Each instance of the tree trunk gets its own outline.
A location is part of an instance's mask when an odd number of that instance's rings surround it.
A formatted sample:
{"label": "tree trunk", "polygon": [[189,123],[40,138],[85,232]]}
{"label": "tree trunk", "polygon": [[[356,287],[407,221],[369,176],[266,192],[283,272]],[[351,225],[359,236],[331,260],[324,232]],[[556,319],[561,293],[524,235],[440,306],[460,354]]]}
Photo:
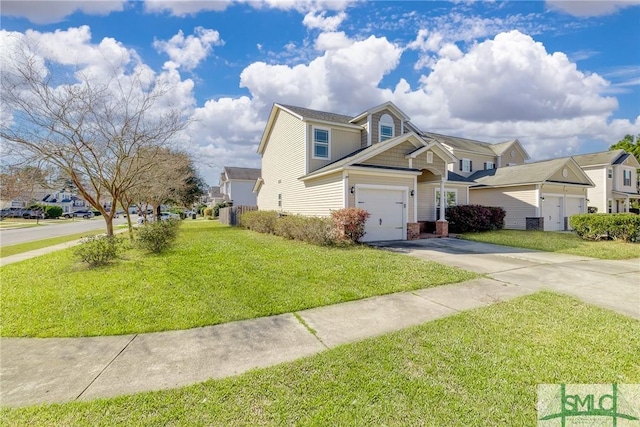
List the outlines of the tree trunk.
{"label": "tree trunk", "polygon": [[111,216],[104,216],[104,218],[106,225],[106,234],[108,237],[112,237],[114,235],[113,228],[113,217]]}

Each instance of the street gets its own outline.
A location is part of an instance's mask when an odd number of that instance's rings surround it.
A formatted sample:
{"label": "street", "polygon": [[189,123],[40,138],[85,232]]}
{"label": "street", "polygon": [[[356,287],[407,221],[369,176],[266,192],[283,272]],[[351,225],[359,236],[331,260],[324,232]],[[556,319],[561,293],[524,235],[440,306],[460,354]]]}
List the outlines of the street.
{"label": "street", "polygon": [[[14,229],[4,229],[0,230],[0,246],[6,246],[68,235],[73,234],[87,232],[95,232],[106,231],[105,222],[103,217],[96,217],[91,219],[86,219],[60,220],[56,223],[49,222],[45,225],[34,227]],[[126,218],[121,217],[114,220],[114,226],[126,223]],[[135,215],[132,220],[137,219]]]}

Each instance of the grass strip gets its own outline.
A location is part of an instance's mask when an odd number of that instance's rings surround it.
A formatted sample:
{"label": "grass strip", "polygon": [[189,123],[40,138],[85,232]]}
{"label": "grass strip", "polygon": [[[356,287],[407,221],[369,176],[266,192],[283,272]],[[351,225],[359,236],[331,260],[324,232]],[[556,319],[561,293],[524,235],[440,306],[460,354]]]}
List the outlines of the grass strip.
{"label": "grass strip", "polygon": [[0,410],[0,423],[4,425],[64,426],[164,425],[181,426],[378,425],[401,426],[528,426],[537,424],[536,402],[539,383],[640,383],[640,322],[582,302],[570,297],[544,292],[456,315],[380,337],[338,347],[308,358],[220,380],[212,380],[188,387],[92,401]]}
{"label": "grass strip", "polygon": [[537,250],[604,259],[631,259],[640,257],[640,243],[627,243],[619,241],[585,241],[573,233],[512,230],[498,230],[493,231],[474,233],[465,233],[460,235],[461,238],[474,241]]}
{"label": "grass strip", "polygon": [[96,230],[57,237],[45,239],[2,247],[0,247],[0,258],[23,253],[56,245],[59,244],[77,240],[85,237],[104,233],[104,229],[96,229]]}
{"label": "grass strip", "polygon": [[176,245],[161,255],[149,255],[134,249],[129,251],[113,264],[92,269],[74,259],[71,249],[59,251],[2,267],[1,310],[1,335],[17,337],[55,337],[113,335],[184,329],[291,312],[379,295],[430,287],[473,279],[479,275],[455,268],[361,245],[343,248],[321,247],[221,225],[213,221],[184,221],[181,227]]}

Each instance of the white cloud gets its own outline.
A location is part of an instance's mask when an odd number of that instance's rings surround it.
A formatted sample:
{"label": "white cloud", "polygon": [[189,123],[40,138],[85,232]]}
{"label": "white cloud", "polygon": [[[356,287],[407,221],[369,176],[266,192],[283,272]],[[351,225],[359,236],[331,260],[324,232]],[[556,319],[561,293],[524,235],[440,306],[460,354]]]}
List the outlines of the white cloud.
{"label": "white cloud", "polygon": [[19,17],[23,17],[36,24],[48,24],[58,22],[67,16],[77,12],[81,12],[88,15],[107,15],[112,12],[118,12],[124,10],[127,0],[92,1],[60,0],[51,1],[43,0],[3,0],[1,10],[2,15]]}
{"label": "white cloud", "polygon": [[232,0],[196,1],[175,0],[144,0],[144,8],[147,13],[160,13],[167,12],[173,16],[184,17],[190,15],[194,15],[200,12],[213,11],[219,12],[225,10],[235,2]]}
{"label": "white cloud", "polygon": [[335,31],[346,18],[347,16],[345,12],[340,12],[331,16],[327,16],[325,11],[314,11],[307,12],[303,20],[303,25],[310,29],[319,29],[326,32],[331,31]]}
{"label": "white cloud", "polygon": [[212,52],[212,46],[219,46],[225,44],[217,31],[200,27],[194,29],[195,35],[184,36],[181,30],[168,41],[155,40],[153,44],[157,51],[166,53],[174,64],[186,70],[192,70],[198,66],[200,62],[206,58]]}
{"label": "white cloud", "polygon": [[445,102],[452,116],[466,120],[483,122],[524,120],[537,121],[556,119],[568,119],[590,115],[611,113],[617,106],[616,98],[602,97],[601,93],[609,83],[597,74],[586,75],[576,69],[576,65],[570,62],[565,54],[558,52],[549,55],[541,43],[536,43],[532,38],[517,31],[499,34],[494,40],[488,40],[472,47],[467,54],[457,60],[441,59],[434,65],[433,72],[424,78],[424,83]]}
{"label": "white cloud", "polygon": [[622,9],[640,5],[640,0],[547,0],[546,4],[549,9],[558,11],[580,17],[602,16],[616,13]]}
{"label": "white cloud", "polygon": [[335,50],[347,47],[352,44],[352,40],[343,32],[326,32],[320,34],[317,38],[315,44],[315,49],[320,51],[324,51]]}
{"label": "white cloud", "polygon": [[334,49],[328,50],[307,64],[300,64],[295,66],[279,65],[270,65],[263,62],[256,62],[245,68],[241,75],[241,86],[247,88],[255,98],[269,104],[273,102],[297,102],[312,108],[331,108],[338,104],[341,110],[359,109],[368,104],[368,100],[377,94],[376,87],[385,75],[398,65],[402,49],[385,38],[370,37],[359,41],[349,40],[337,34],[341,48],[334,45]]}

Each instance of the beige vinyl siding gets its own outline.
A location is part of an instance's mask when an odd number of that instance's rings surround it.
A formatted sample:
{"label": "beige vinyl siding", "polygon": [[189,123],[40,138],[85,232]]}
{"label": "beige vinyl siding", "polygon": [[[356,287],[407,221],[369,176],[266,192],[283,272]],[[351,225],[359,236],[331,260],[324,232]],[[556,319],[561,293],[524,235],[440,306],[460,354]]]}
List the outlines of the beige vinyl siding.
{"label": "beige vinyl siding", "polygon": [[[348,177],[348,188],[354,187],[360,184],[388,186],[405,187],[410,191],[413,189],[414,180],[414,176],[400,176],[357,173],[350,171]],[[414,222],[413,216],[414,216],[413,202],[411,197],[409,197],[409,203],[407,207],[408,218],[408,222]],[[355,194],[351,194],[350,191],[347,191],[348,197],[347,207],[355,207]]]}
{"label": "beige vinyl siding", "polygon": [[364,148],[364,147],[368,146],[368,139],[369,125],[366,121],[363,125],[363,129],[364,129],[361,133],[361,139],[360,148]]}
{"label": "beige vinyl siding", "polygon": [[[320,124],[316,125],[310,123],[307,125],[308,145],[309,148],[307,153],[309,164],[309,169],[308,173],[312,172],[359,149],[360,147],[360,137],[361,132],[357,130],[350,130],[335,128]],[[330,144],[329,148],[330,156],[329,160],[313,159],[313,127],[330,129]]]}
{"label": "beige vinyl siding", "polygon": [[257,201],[260,210],[283,210],[278,205],[278,194],[282,194],[288,198],[292,195],[299,193],[299,188],[303,184],[297,179],[305,174],[305,123],[283,110],[278,110],[272,129],[267,141],[262,158],[262,174],[263,184],[258,194]]}
{"label": "beige vinyl siding", "polygon": [[[497,158],[494,156],[490,156],[466,152],[457,150],[453,150],[453,154],[457,159],[457,161],[449,165],[449,170],[463,176],[468,176],[475,172],[480,170],[484,170],[484,162],[493,162],[496,168],[497,166]],[[462,172],[460,165],[460,159],[467,159],[471,160],[472,164],[472,172]]]}
{"label": "beige vinyl siding", "polygon": [[563,172],[564,166],[549,178],[546,180],[551,181],[567,182],[576,183],[583,183],[583,178],[574,171],[570,167],[566,167],[568,176],[566,177],[563,176]]}
{"label": "beige vinyl siding", "polygon": [[501,207],[506,210],[505,223],[505,229],[518,229],[522,230],[526,229],[526,217],[536,217],[537,196],[535,186],[531,185],[522,186],[495,188],[490,188],[470,189],[470,204],[476,204],[488,206],[496,206]]}
{"label": "beige vinyl siding", "polygon": [[[439,218],[436,218],[436,203],[435,194],[440,188],[440,182],[418,182],[417,196],[418,195],[417,221],[435,221]],[[467,186],[463,185],[458,185],[450,183],[445,183],[445,191],[451,191],[455,190],[457,194],[457,205],[464,205],[469,204],[467,196]]]}
{"label": "beige vinyl siding", "polygon": [[409,168],[409,159],[405,158],[406,154],[416,149],[416,147],[411,142],[407,141],[394,147],[390,148],[379,154],[361,163],[365,164],[395,167]]}
{"label": "beige vinyl siding", "polygon": [[[506,167],[510,163],[515,163],[516,165],[520,165],[525,163],[525,159],[524,155],[521,150],[513,146],[505,150],[500,158],[500,167]],[[512,149],[515,152],[513,157],[511,157],[511,153]]]}
{"label": "beige vinyl siding", "polygon": [[345,191],[342,176],[342,171],[337,173],[306,181],[300,189],[296,188],[297,192],[292,193],[288,198],[283,200],[283,210],[287,212],[312,216],[329,216],[332,210],[340,209],[344,207],[344,197]]}
{"label": "beige vinyl siding", "polygon": [[540,195],[548,194],[563,195],[585,195],[585,188],[577,186],[564,186],[560,184],[549,184],[547,183],[540,186]]}
{"label": "beige vinyl siding", "polygon": [[433,153],[433,163],[427,163],[427,153],[433,150],[430,150],[421,154],[412,160],[412,168],[422,170],[424,169],[437,170],[440,175],[444,175],[447,170],[447,165],[445,161],[441,158],[434,152]]}
{"label": "beige vinyl siding", "polygon": [[607,177],[607,167],[599,167],[595,168],[583,168],[586,175],[592,180],[596,187],[588,188],[587,193],[587,197],[589,201],[586,206],[597,208],[597,213],[603,213],[607,212],[607,200],[610,195],[609,188],[609,181]]}
{"label": "beige vinyl siding", "polygon": [[[614,181],[612,189],[615,191],[630,192],[636,192],[636,184],[637,180],[636,175],[636,169],[632,167],[623,165],[614,165]],[[624,171],[626,170],[631,171],[631,186],[624,186]]]}

